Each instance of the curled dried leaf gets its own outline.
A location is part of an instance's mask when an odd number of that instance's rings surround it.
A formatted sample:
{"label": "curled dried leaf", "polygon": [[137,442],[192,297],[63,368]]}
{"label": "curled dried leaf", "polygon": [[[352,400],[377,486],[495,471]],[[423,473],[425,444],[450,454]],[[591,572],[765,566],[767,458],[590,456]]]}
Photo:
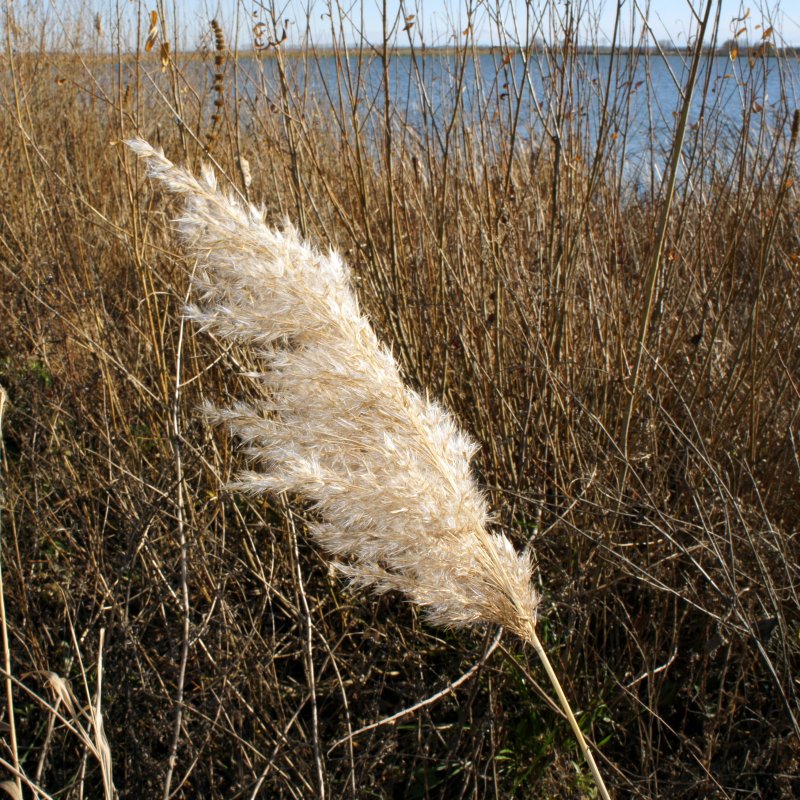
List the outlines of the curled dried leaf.
{"label": "curled dried leaf", "polygon": [[51,689],[58,703],[64,705],[73,718],[77,717],[72,691],[67,680],[63,678],[54,672],[46,671],[44,673],[46,685]]}
{"label": "curled dried leaf", "polygon": [[258,50],[266,49],[267,45],[265,41],[266,33],[266,27],[263,22],[259,22],[253,27],[254,47]]}
{"label": "curled dried leaf", "polygon": [[151,17],[150,26],[145,46],[145,52],[151,52],[158,38],[158,14],[155,10],[151,12]]}
{"label": "curled dried leaf", "polygon": [[243,182],[246,188],[249,188],[252,182],[252,177],[249,163],[247,159],[243,157],[237,159]]}

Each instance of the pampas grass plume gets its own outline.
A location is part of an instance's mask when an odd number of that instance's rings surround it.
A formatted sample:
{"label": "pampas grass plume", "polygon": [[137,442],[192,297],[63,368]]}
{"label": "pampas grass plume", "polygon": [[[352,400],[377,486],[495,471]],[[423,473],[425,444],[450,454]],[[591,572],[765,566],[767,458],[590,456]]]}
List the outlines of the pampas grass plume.
{"label": "pampas grass plume", "polygon": [[[440,626],[461,627],[481,623],[502,625],[533,644],[553,681],[558,682],[535,632],[538,596],[531,583],[531,554],[517,552],[504,534],[489,532],[487,503],[471,475],[469,463],[476,448],[445,409],[405,386],[392,353],[377,339],[354,294],[348,269],[335,252],[321,253],[304,243],[290,226],[279,232],[265,225],[263,212],[220,192],[211,169],[204,168],[199,179],[176,165],[140,138],[126,143],[146,163],[149,175],[187,199],[177,230],[197,264],[194,279],[197,300],[186,313],[205,330],[249,346],[260,363],[261,398],[255,403],[205,409],[211,418],[231,429],[259,470],[241,472],[232,486],[247,493],[285,493],[311,504],[315,512],[309,531],[351,583],[377,592],[398,591],[423,609],[429,621]],[[586,754],[597,779],[596,767],[587,748]],[[585,749],[577,724],[572,727]]]}

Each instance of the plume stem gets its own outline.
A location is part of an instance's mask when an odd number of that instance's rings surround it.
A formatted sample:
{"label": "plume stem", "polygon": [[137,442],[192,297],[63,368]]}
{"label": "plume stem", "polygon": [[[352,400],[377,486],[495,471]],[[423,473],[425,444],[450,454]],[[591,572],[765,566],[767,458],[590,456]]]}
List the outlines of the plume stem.
{"label": "plume stem", "polygon": [[526,636],[528,641],[534,648],[546,672],[555,691],[562,709],[568,720],[580,748],[590,768],[602,800],[611,800],[610,796],[596,763],[571,708],[557,675],[543,646],[532,624]]}

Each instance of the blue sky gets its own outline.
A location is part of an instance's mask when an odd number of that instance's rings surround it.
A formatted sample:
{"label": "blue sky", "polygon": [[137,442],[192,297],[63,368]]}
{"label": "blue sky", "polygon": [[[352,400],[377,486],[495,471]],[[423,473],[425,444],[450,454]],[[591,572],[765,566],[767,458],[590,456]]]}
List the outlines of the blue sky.
{"label": "blue sky", "polygon": [[[740,38],[758,42],[764,30],[774,27],[773,42],[800,45],[800,0],[772,0],[752,2],[736,0],[722,0],[720,40],[724,41],[741,28],[748,29]],[[177,8],[183,46],[194,47],[208,30],[208,21],[215,16],[219,17],[230,35],[238,13],[241,47],[250,46],[252,25],[266,16],[264,8],[270,6],[270,0],[164,0],[168,13]],[[462,31],[467,25],[466,7],[469,2],[478,9],[473,30],[480,43],[488,43],[487,8],[495,8],[496,0],[402,0],[404,14],[415,14],[413,34],[419,43],[421,34],[429,45],[446,43],[453,33]],[[642,10],[649,5],[649,23],[656,38],[685,43],[693,28],[691,6],[700,10],[705,0],[648,0],[623,0],[621,13],[627,28],[622,41],[630,40],[630,22],[632,15],[641,30]],[[294,20],[288,31],[288,44],[298,44],[307,17],[319,45],[330,41],[329,19],[324,16],[329,4],[327,0],[272,0],[280,17]],[[355,23],[364,29],[370,42],[378,40],[381,30],[381,0],[340,0],[339,8],[349,9]],[[596,20],[600,31],[600,41],[611,35],[617,0],[572,0],[572,6],[585,8],[587,20]],[[501,0],[508,26],[514,13],[519,21],[525,18],[526,0]],[[134,12],[137,2],[144,13],[157,6],[157,0],[121,0],[120,7]],[[118,0],[95,0],[94,7],[112,19]],[[402,6],[400,0],[386,0],[390,15],[394,17]],[[531,0],[530,7],[535,12],[545,4],[539,0]],[[60,0],[67,6],[86,5],[80,0]],[[563,14],[564,0],[549,4]],[[744,16],[749,8],[745,22],[733,23],[734,19]],[[593,26],[587,23],[583,28],[587,33]],[[406,34],[402,34],[399,43],[407,41]]]}

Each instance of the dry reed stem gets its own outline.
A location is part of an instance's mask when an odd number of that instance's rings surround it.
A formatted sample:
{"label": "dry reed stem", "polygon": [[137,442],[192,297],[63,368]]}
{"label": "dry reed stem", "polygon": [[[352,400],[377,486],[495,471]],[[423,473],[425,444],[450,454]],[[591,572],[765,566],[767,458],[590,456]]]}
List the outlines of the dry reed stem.
{"label": "dry reed stem", "polygon": [[184,471],[181,444],[181,427],[180,408],[182,379],[183,351],[185,324],[181,320],[175,367],[175,383],[172,395],[171,427],[176,486],[175,509],[175,516],[180,552],[180,595],[183,618],[180,662],[175,699],[175,715],[168,767],[163,790],[163,800],[170,800],[173,775],[177,762],[183,717],[185,682],[189,651],[190,627],[190,600],[188,587],[187,544],[185,525]]}
{"label": "dry reed stem", "polygon": [[[0,550],[0,630],[2,630],[2,638],[4,667],[6,678],[5,682],[9,733],[9,743],[14,771],[14,789],[21,798],[22,789],[16,732],[11,671],[11,662],[5,601],[2,552]],[[7,393],[4,387],[0,384],[0,454],[4,454],[4,449],[2,445],[2,432],[4,413],[7,402]],[[0,546],[2,542],[2,483],[0,483]],[[0,458],[0,468],[3,463],[4,459]],[[0,477],[3,471],[0,469]],[[6,787],[6,791],[12,792]]]}

